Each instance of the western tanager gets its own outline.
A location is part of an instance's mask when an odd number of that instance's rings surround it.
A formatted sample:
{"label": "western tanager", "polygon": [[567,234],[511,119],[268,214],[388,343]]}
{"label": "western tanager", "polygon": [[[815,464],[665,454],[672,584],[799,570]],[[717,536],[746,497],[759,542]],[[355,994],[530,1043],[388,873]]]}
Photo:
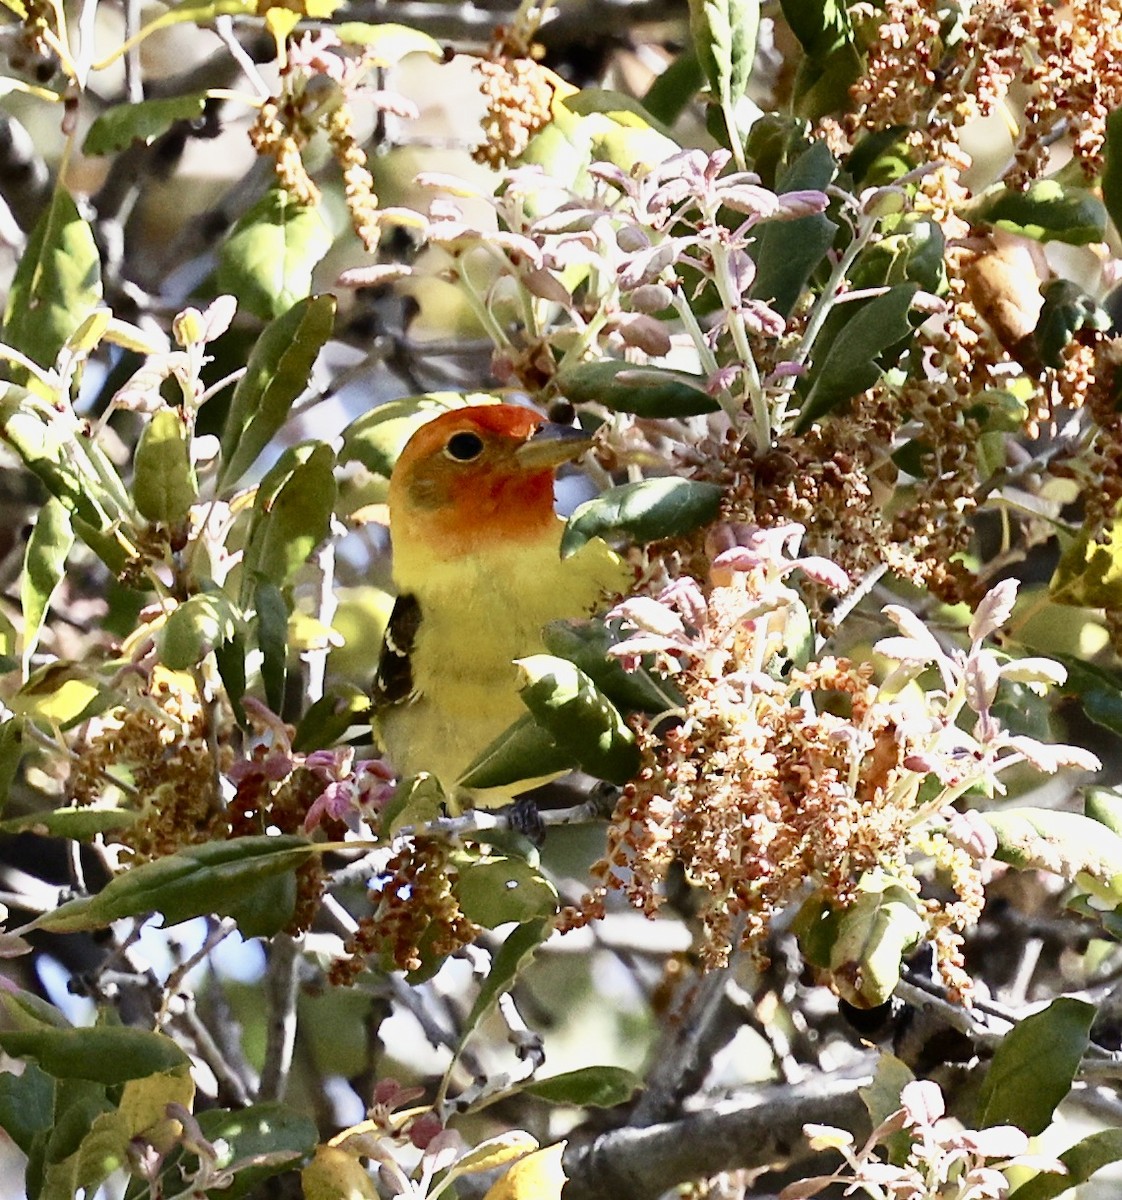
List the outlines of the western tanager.
{"label": "western tanager", "polygon": [[578,430],[548,422],[530,409],[496,403],[450,410],[421,427],[408,441],[393,470],[388,491],[396,600],[385,636],[375,687],[375,730],[399,776],[406,777],[425,771],[437,776],[456,809],[464,806],[495,807],[542,780],[527,780],[508,788],[471,792],[457,785],[465,770],[490,743],[527,711],[519,698],[515,659],[543,651],[542,627],[551,620],[587,615],[605,594],[623,589],[627,577],[620,558],[597,538],[563,561],[559,553],[564,522],[554,512],[554,477],[557,466],[582,455],[592,440]]}

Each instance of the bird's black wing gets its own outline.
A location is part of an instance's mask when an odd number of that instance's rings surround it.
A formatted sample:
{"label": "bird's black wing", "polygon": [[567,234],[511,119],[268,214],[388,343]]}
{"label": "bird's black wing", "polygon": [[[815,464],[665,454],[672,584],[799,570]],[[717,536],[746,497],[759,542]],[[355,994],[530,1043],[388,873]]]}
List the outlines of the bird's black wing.
{"label": "bird's black wing", "polygon": [[413,693],[413,681],[411,657],[421,618],[420,604],[414,595],[407,594],[397,597],[385,632],[372,697],[375,710],[405,702]]}

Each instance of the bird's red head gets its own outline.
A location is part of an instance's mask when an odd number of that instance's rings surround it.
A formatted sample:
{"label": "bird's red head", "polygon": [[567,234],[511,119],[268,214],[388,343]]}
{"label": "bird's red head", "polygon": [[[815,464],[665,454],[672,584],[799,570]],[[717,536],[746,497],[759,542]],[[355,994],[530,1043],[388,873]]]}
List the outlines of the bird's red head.
{"label": "bird's red head", "polygon": [[432,554],[452,558],[492,541],[508,542],[536,536],[554,519],[553,490],[555,470],[560,464],[578,457],[590,444],[590,438],[574,429],[553,424],[532,410],[511,404],[473,406],[449,411],[422,426],[407,442],[393,471],[389,491],[391,530],[396,553],[408,544],[426,546]]}

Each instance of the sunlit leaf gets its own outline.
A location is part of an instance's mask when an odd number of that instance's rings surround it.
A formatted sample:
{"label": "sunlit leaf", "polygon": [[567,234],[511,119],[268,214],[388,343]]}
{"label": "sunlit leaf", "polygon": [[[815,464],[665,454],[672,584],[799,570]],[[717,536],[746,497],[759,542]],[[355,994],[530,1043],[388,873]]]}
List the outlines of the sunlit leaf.
{"label": "sunlit leaf", "polygon": [[912,891],[886,877],[873,880],[864,880],[856,901],[841,913],[830,957],[830,972],[839,994],[857,1008],[873,1008],[887,1000],[898,983],[904,958],[916,945],[927,929]]}
{"label": "sunlit leaf", "polygon": [[147,520],[167,526],[177,526],[185,520],[198,496],[198,484],[190,450],[190,437],[183,411],[171,407],[158,410],[143,430],[134,454],[134,474],[133,493],[137,508]]}
{"label": "sunlit leaf", "polygon": [[[111,880],[99,894],[70,901],[37,919],[34,926],[59,933],[101,928],[120,918],[160,912],[168,925],[206,914],[225,915],[247,903],[256,888],[270,888],[275,876],[295,871],[313,852],[306,839],[289,835],[245,837],[187,847],[170,855],[134,867]],[[283,912],[278,914],[282,926],[287,918]]]}
{"label": "sunlit leaf", "polygon": [[705,377],[653,367],[639,367],[617,360],[599,360],[580,364],[563,372],[557,380],[559,389],[573,404],[598,403],[613,411],[632,413],[643,418],[664,418],[685,417],[713,412],[719,408],[717,401],[705,392]]}
{"label": "sunlit leaf", "polygon": [[1053,1200],[1088,1180],[1100,1169],[1122,1160],[1122,1129],[1110,1128],[1091,1134],[1056,1156],[1067,1169],[1067,1173],[1043,1172],[1008,1193],[1008,1200]]}
{"label": "sunlit leaf", "polygon": [[1019,869],[1044,870],[1081,885],[1105,901],[1116,904],[1122,903],[1122,838],[1099,822],[1081,814],[1047,809],[1024,807],[981,813],[982,818],[992,826],[998,838],[997,858]]}
{"label": "sunlit leaf", "polygon": [[317,296],[301,300],[266,328],[251,353],[245,374],[236,385],[223,435],[223,464],[219,484],[234,482],[254,463],[261,452],[283,425],[295,400],[307,387],[315,360],[332,332],[336,302],[332,296]]}
{"label": "sunlit leaf", "polygon": [[1078,245],[1102,241],[1105,235],[1106,211],[1103,204],[1089,191],[1080,188],[1066,187],[1054,180],[1042,179],[1034,182],[1025,190],[1001,185],[978,201],[971,211],[970,218],[1043,242],[1056,241]]}
{"label": "sunlit leaf", "polygon": [[172,611],[160,630],[157,639],[159,655],[163,664],[173,670],[186,670],[196,665],[219,646],[232,640],[238,632],[243,620],[235,606],[223,593],[213,592],[192,596]]}
{"label": "sunlit leaf", "polygon": [[313,270],[331,247],[332,233],[318,207],[299,204],[281,188],[275,186],[237,222],[220,248],[216,282],[217,290],[237,295],[240,305],[263,319],[278,318],[311,292]]}
{"label": "sunlit leaf", "polygon": [[674,477],[651,479],[611,488],[598,497],[579,505],[568,521],[561,544],[562,558],[568,558],[593,537],[607,534],[624,533],[641,542],[678,536],[715,519],[718,514],[722,491],[718,485]]}
{"label": "sunlit leaf", "polygon": [[616,1066],[591,1066],[544,1078],[535,1079],[524,1088],[524,1092],[549,1103],[599,1107],[613,1107],[627,1102],[641,1085],[641,1080],[632,1072]]}
{"label": "sunlit leaf", "polygon": [[[70,193],[59,183],[30,236],[11,283],[0,339],[43,367],[52,367],[66,341],[101,300],[100,258],[90,225],[81,217]],[[22,371],[19,382],[27,382]]]}
{"label": "sunlit leaf", "polygon": [[66,838],[83,842],[91,841],[99,834],[127,829],[138,820],[139,814],[133,811],[85,806],[71,806],[43,812],[26,814],[0,821],[0,831],[11,834],[31,832],[51,837]]}
{"label": "sunlit leaf", "polygon": [[552,916],[557,907],[557,891],[538,870],[523,859],[513,856],[488,856],[467,862],[460,867],[454,890],[464,913],[471,921],[490,929],[512,921],[523,922],[531,919]]}
{"label": "sunlit leaf", "polygon": [[26,547],[20,585],[21,605],[24,621],[22,662],[25,675],[37,645],[52,596],[64,577],[66,561],[75,540],[69,512],[62,502],[51,496],[40,509]]}
{"label": "sunlit leaf", "polygon": [[340,1147],[321,1145],[316,1147],[312,1161],[301,1169],[301,1183],[304,1200],[378,1200],[379,1193],[370,1176],[356,1155]]}
{"label": "sunlit leaf", "polygon": [[192,121],[202,117],[206,102],[206,93],[198,92],[175,96],[113,105],[97,116],[87,132],[82,148],[84,154],[93,156],[112,154],[125,149],[136,141],[148,146],[178,121]]}
{"label": "sunlit leaf", "polygon": [[167,1036],[139,1029],[116,1026],[96,1026],[89,1028],[59,1028],[45,1027],[32,1031],[0,1031],[0,1048],[14,1057],[34,1059],[46,1073],[57,1078],[77,1078],[112,1085],[164,1072],[189,1069],[190,1063],[184,1051]]}
{"label": "sunlit leaf", "polygon": [[585,673],[568,660],[544,653],[516,660],[520,678],[520,694],[536,723],[546,730],[558,746],[572,754],[583,769],[596,777],[620,784],[631,778],[638,769],[640,757],[634,735],[617,710]]}
{"label": "sunlit leaf", "polygon": [[566,1142],[560,1142],[527,1155],[516,1162],[486,1193],[484,1200],[561,1200],[563,1187],[568,1180],[561,1165]]}

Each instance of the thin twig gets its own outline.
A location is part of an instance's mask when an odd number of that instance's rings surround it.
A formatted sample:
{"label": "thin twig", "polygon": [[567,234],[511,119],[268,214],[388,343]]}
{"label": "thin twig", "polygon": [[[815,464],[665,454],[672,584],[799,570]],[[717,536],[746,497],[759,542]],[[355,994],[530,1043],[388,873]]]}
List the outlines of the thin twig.
{"label": "thin twig", "polygon": [[297,1011],[300,950],[297,940],[282,932],[272,939],[266,976],[266,991],[269,1014],[264,1066],[258,1091],[258,1100],[263,1102],[283,1099],[292,1065],[297,1029]]}

